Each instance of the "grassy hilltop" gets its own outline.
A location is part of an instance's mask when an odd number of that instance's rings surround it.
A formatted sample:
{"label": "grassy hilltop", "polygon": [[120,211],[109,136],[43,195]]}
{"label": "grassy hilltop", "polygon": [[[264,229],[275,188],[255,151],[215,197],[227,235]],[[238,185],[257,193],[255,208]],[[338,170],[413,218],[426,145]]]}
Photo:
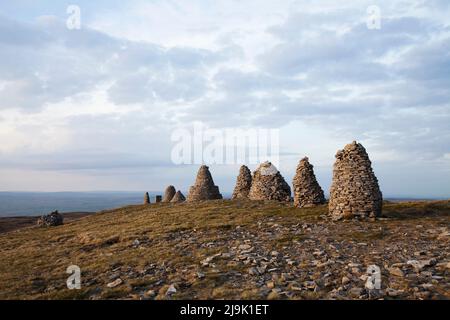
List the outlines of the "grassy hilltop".
{"label": "grassy hilltop", "polygon": [[[309,209],[299,209],[285,203],[220,200],[196,203],[138,205],[100,212],[53,228],[25,228],[0,235],[0,299],[203,299],[356,299],[379,298],[435,299],[450,298],[450,245],[449,241],[450,201],[384,203],[383,218],[376,221],[351,221],[333,222],[327,218],[327,205]],[[372,264],[380,266],[382,275],[382,291],[375,295],[364,290],[366,268]],[[82,290],[68,290],[66,286],[66,267],[74,264],[81,268]]]}

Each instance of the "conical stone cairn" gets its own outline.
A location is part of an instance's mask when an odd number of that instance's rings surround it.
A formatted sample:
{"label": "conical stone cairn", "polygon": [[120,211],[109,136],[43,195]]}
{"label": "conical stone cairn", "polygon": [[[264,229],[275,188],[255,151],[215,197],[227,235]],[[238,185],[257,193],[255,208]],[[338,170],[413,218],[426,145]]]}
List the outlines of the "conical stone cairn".
{"label": "conical stone cairn", "polygon": [[194,186],[190,187],[188,196],[186,201],[194,201],[211,200],[222,199],[222,195],[220,194],[218,186],[215,185],[208,166],[202,165],[199,170],[197,176]]}
{"label": "conical stone cairn", "polygon": [[171,185],[166,188],[162,202],[170,202],[175,195],[176,194],[176,190],[174,186]]}
{"label": "conical stone cairn", "polygon": [[382,194],[379,187],[378,181],[371,167],[371,162],[365,149],[362,145],[355,141],[345,146],[344,149],[337,152],[333,173],[333,179],[330,191],[329,212],[334,220],[357,217],[376,217],[381,215],[382,207]]}
{"label": "conical stone cairn", "polygon": [[150,197],[148,192],[146,192],[144,196],[144,204],[148,204],[152,203],[150,201]]}
{"label": "conical stone cairn", "polygon": [[325,200],[324,193],[317,181],[314,173],[313,166],[309,163],[309,159],[306,157],[299,161],[296,171],[296,175],[294,176],[293,183],[294,205],[298,207],[313,207],[317,205],[324,204]]}
{"label": "conical stone cairn", "polygon": [[178,203],[186,201],[186,199],[182,192],[181,191],[177,191],[175,195],[170,202],[173,203]]}
{"label": "conical stone cairn", "polygon": [[251,172],[247,166],[243,165],[242,165],[240,169],[239,174],[237,178],[236,185],[233,192],[232,199],[247,199],[249,194],[252,182],[252,179]]}
{"label": "conical stone cairn", "polygon": [[251,188],[249,194],[249,199],[254,200],[266,200],[287,201],[291,201],[291,189],[275,166],[269,162],[263,162],[257,169],[253,174]]}

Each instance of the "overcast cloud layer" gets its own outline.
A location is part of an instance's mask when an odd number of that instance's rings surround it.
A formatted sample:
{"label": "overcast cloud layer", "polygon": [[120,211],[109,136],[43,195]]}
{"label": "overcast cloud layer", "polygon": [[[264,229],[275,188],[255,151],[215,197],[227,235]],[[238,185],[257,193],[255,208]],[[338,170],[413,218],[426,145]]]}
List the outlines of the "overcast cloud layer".
{"label": "overcast cloud layer", "polygon": [[[369,152],[384,195],[392,196],[450,197],[450,13],[450,4],[447,0],[375,1],[381,12],[381,29],[369,29],[366,24],[368,6],[375,4],[370,1],[354,1],[350,4],[339,4],[335,1],[244,1],[222,0],[127,1],[126,5],[118,1],[85,1],[65,2],[20,0],[0,5],[0,190],[60,191],[65,190],[160,190],[170,183],[184,190],[193,182],[198,166],[176,166],[171,161],[171,133],[176,129],[199,121],[211,128],[280,128],[281,148],[280,171],[290,183],[298,160],[307,154],[315,167],[317,176],[324,189],[329,189],[335,152],[353,140],[361,141]],[[225,191],[231,192],[239,166],[211,166],[216,183]],[[68,4],[77,4],[81,9],[81,30],[69,30],[66,26]]]}

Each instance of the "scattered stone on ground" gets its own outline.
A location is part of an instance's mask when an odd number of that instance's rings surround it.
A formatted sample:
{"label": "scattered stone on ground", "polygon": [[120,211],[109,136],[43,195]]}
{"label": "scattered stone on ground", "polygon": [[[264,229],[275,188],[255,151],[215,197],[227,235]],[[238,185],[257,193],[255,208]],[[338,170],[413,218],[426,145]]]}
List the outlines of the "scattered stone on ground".
{"label": "scattered stone on ground", "polygon": [[176,194],[176,190],[174,186],[171,185],[166,188],[162,202],[170,202],[175,195]]}
{"label": "scattered stone on ground", "polygon": [[345,218],[362,217],[377,217],[381,215],[382,205],[382,194],[379,187],[377,178],[373,172],[368,155],[364,147],[355,141],[345,146],[344,149],[337,152],[333,172],[333,178],[330,191],[329,212],[333,219],[337,220]]}
{"label": "scattered stone on ground", "polygon": [[41,216],[37,221],[37,225],[44,227],[51,227],[56,226],[63,225],[63,217],[57,210],[49,214]]}
{"label": "scattered stone on ground", "polygon": [[222,199],[222,196],[219,191],[219,187],[215,185],[208,166],[202,165],[199,170],[197,175],[196,180],[194,185],[190,187],[188,196],[187,201],[191,202],[195,201],[212,200]]}
{"label": "scattered stone on ground", "polygon": [[[441,236],[449,231],[450,202],[385,203],[383,219],[362,221],[357,219],[334,221],[327,220],[325,207],[294,209],[292,204],[283,202],[235,200],[196,204],[188,203],[181,206],[147,206],[123,208],[100,214],[48,232],[44,237],[39,228],[28,228],[2,235],[0,246],[0,266],[4,272],[0,274],[1,290],[0,299],[11,298],[51,299],[59,297],[68,290],[57,266],[72,262],[71,257],[67,257],[67,249],[77,248],[77,258],[90,267],[82,275],[82,293],[72,292],[77,299],[331,299],[341,300],[354,299],[450,299],[450,238]],[[33,261],[45,259],[49,272],[39,274],[31,265],[27,268],[7,268],[15,262],[27,257]],[[380,272],[380,289],[367,286],[369,269],[376,265]],[[73,232],[88,232],[99,241],[80,242]],[[120,225],[120,238],[116,226],[107,225],[112,216]],[[101,225],[99,229],[91,228],[93,220]],[[51,250],[30,250],[30,245]],[[24,282],[11,281],[20,277]],[[220,214],[227,215],[221,221]],[[178,219],[180,211],[185,214]]]}
{"label": "scattered stone on ground", "polygon": [[287,201],[291,201],[291,189],[275,166],[269,162],[263,162],[257,169],[253,174],[251,188],[249,194],[249,199],[254,200],[266,200]]}
{"label": "scattered stone on ground", "polygon": [[248,198],[252,182],[252,176],[250,171],[248,167],[244,165],[243,164],[240,168],[239,175],[238,175],[236,183],[232,197],[232,199],[244,199]]}
{"label": "scattered stone on ground", "polygon": [[122,284],[123,282],[123,280],[119,278],[117,278],[117,279],[107,284],[107,287],[110,288],[114,288]]}
{"label": "scattered stone on ground", "polygon": [[324,193],[317,181],[314,173],[313,166],[309,163],[309,159],[306,157],[299,161],[297,168],[296,173],[293,180],[293,187],[294,205],[298,207],[311,207],[325,203],[325,198]]}
{"label": "scattered stone on ground", "polygon": [[169,296],[174,294],[178,291],[177,290],[174,285],[170,285],[166,292],[166,296],[167,295]]}

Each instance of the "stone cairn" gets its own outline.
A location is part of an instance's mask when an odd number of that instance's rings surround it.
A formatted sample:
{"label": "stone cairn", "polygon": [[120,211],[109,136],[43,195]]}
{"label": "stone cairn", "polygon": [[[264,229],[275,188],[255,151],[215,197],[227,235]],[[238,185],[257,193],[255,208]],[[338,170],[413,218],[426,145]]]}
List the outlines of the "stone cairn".
{"label": "stone cairn", "polygon": [[314,173],[313,166],[309,163],[309,159],[306,157],[299,161],[293,181],[293,187],[294,205],[298,207],[311,207],[325,203],[324,193],[317,181]]}
{"label": "stone cairn", "polygon": [[147,191],[144,196],[144,204],[149,204],[151,203],[149,194]]}
{"label": "stone cairn", "polygon": [[215,185],[208,166],[202,165],[199,170],[197,175],[196,180],[194,185],[190,187],[188,196],[186,200],[190,202],[194,201],[211,200],[222,199],[222,195],[220,194],[218,186]]}
{"label": "stone cairn", "polygon": [[232,199],[244,199],[248,198],[252,182],[252,178],[251,173],[248,167],[244,165],[242,165],[240,169],[239,174],[237,178],[236,185],[233,192]]}
{"label": "stone cairn", "polygon": [[171,203],[178,203],[186,201],[186,199],[182,192],[181,191],[177,191],[174,197],[172,198]]}
{"label": "stone cairn", "polygon": [[174,186],[171,185],[166,188],[164,196],[162,202],[170,202],[175,195],[176,194],[176,190]]}
{"label": "stone cairn", "polygon": [[330,191],[329,212],[334,220],[356,217],[376,217],[381,215],[382,205],[382,194],[379,188],[378,181],[372,170],[371,162],[365,149],[362,145],[355,141],[345,146],[344,149],[337,152],[333,173],[333,179]]}
{"label": "stone cairn", "polygon": [[249,199],[254,200],[266,200],[289,201],[291,200],[291,189],[275,166],[269,162],[263,162],[257,169],[253,174],[251,188],[249,194]]}
{"label": "stone cairn", "polygon": [[38,226],[47,227],[51,227],[56,226],[63,225],[63,216],[57,211],[55,211],[51,213],[50,214],[41,216],[38,220],[37,223]]}

